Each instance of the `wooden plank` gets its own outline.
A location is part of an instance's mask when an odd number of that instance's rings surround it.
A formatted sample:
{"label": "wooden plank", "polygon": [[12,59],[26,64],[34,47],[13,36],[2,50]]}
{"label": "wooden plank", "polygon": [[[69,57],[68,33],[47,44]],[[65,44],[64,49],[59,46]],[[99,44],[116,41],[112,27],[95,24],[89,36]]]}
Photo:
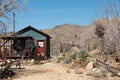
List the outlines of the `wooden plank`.
{"label": "wooden plank", "polygon": [[118,73],[120,72],[120,68],[117,68],[105,63],[106,62],[101,61],[97,59],[96,60],[95,65],[94,66],[98,68],[102,68],[101,67],[106,69],[106,70],[119,77],[120,77],[120,75]]}

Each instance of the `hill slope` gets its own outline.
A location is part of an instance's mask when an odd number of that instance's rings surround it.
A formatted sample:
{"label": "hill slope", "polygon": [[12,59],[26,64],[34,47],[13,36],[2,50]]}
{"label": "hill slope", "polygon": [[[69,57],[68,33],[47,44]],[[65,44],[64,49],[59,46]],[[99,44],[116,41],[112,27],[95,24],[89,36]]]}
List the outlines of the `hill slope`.
{"label": "hill slope", "polygon": [[94,33],[95,33],[95,26],[91,25],[87,26],[73,25],[67,24],[63,24],[65,25],[61,25],[57,26],[52,29],[45,30],[43,31],[47,33],[52,37],[51,44],[51,49],[52,53],[57,54],[55,53],[64,52],[70,50],[71,47],[78,47],[79,49],[92,50],[93,48],[93,46],[86,46],[86,44],[90,45],[91,44],[96,44],[96,40],[97,38]]}
{"label": "hill slope", "polygon": [[[112,47],[115,47],[117,45],[116,44],[115,40],[112,40],[112,43],[109,39],[117,38],[118,37],[114,37],[118,35],[118,27],[119,19],[117,18],[109,19],[103,18],[98,20],[97,21],[92,23],[92,24],[87,26],[73,25],[69,24],[59,25],[55,27],[52,29],[44,30],[44,32],[49,34],[52,37],[51,42],[51,52],[55,54],[62,52],[64,52],[69,51],[72,47],[76,47],[83,50],[88,51],[96,49],[99,45],[102,45],[103,47],[103,48],[108,46],[110,45],[111,47],[114,43],[115,45],[115,46]],[[96,27],[98,27],[100,27],[96,25],[101,24],[102,29],[103,27],[104,36],[103,34],[105,44],[103,45],[98,41],[100,38],[96,35],[95,31],[96,33]],[[101,28],[97,28],[99,29]]]}

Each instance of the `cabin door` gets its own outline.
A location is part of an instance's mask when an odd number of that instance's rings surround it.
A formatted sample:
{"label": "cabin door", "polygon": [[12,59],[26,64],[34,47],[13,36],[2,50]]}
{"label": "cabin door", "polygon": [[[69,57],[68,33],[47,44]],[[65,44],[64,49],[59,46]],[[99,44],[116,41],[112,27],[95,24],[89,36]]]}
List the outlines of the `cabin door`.
{"label": "cabin door", "polygon": [[41,54],[41,56],[45,57],[46,49],[46,45],[45,40],[39,40],[37,41],[38,49],[38,54]]}

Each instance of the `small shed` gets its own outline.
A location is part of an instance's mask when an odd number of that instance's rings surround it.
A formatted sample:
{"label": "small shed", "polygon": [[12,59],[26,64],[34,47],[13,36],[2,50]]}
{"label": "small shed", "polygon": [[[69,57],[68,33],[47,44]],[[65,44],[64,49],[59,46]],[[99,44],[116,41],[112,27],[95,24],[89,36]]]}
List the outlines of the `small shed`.
{"label": "small shed", "polygon": [[[6,45],[10,45],[8,46],[4,46],[4,49],[6,50],[3,51],[4,57],[9,58],[16,58],[24,56],[26,58],[38,57],[39,56],[46,58],[50,58],[50,41],[51,37],[47,34],[39,30],[38,30],[31,26],[29,26],[19,31],[14,35],[12,36],[6,36],[1,38],[4,40],[4,41]],[[11,42],[11,46],[10,44]]]}

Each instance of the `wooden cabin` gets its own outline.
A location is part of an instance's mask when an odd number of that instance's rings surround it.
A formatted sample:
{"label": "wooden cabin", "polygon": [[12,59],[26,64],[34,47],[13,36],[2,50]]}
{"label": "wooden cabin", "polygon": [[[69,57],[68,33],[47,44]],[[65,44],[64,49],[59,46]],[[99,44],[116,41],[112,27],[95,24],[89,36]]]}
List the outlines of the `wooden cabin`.
{"label": "wooden cabin", "polygon": [[11,36],[7,36],[1,37],[2,41],[1,46],[1,51],[2,55],[5,59],[12,58],[22,58],[20,57],[28,58],[34,58],[39,57],[50,58],[50,39],[51,37],[47,34],[41,31],[36,29],[31,26],[29,26],[17,32],[15,35]]}

